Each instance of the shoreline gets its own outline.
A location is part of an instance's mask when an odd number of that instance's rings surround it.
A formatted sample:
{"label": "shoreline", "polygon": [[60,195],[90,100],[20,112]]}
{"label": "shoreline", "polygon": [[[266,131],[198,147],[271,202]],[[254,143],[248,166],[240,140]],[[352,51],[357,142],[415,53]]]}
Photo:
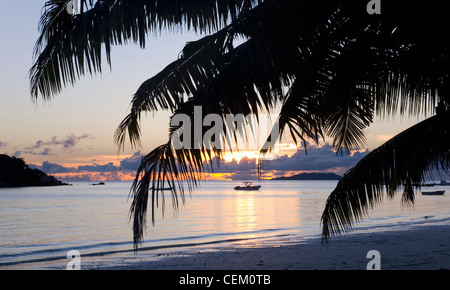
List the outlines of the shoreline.
{"label": "shoreline", "polygon": [[363,231],[332,238],[326,245],[322,243],[320,237],[305,241],[287,245],[281,245],[266,247],[244,247],[231,244],[222,246],[185,248],[180,250],[169,250],[154,252],[141,252],[137,255],[132,254],[124,256],[104,257],[102,261],[88,262],[82,266],[82,270],[366,270],[368,263],[375,259],[374,255],[367,258],[369,251],[376,250],[380,253],[379,265],[381,270],[435,270],[450,269],[450,248],[447,243],[450,239],[450,223],[434,225],[414,225],[377,232]]}

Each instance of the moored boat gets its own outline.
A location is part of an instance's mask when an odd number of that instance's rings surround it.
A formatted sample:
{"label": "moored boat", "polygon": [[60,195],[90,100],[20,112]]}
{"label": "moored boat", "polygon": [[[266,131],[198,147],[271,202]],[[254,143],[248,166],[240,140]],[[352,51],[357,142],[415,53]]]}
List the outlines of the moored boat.
{"label": "moored boat", "polygon": [[446,190],[441,190],[439,191],[428,191],[422,192],[422,195],[444,195],[445,191]]}
{"label": "moored boat", "polygon": [[258,190],[262,187],[259,185],[253,185],[253,183],[251,182],[244,182],[243,186],[237,186],[233,188],[236,190]]}
{"label": "moored boat", "polygon": [[[171,187],[164,187],[162,188],[154,188],[157,189],[159,191],[168,191],[174,189]],[[150,190],[153,190],[153,187],[151,187]]]}

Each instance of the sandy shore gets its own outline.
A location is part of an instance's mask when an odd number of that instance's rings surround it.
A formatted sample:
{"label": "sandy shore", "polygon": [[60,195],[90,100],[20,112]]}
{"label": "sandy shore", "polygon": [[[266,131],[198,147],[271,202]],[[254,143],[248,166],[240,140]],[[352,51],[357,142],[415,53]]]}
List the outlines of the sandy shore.
{"label": "sandy shore", "polygon": [[[83,265],[83,269],[124,270],[286,270],[365,270],[371,261],[376,264],[383,270],[431,270],[450,269],[450,224],[432,225],[427,225],[392,228],[388,231],[354,233],[332,239],[327,245],[322,244],[319,238],[291,245],[247,248],[230,245],[212,248],[204,248],[184,249],[171,252],[156,252],[141,253],[124,257],[113,257],[105,258],[102,262]],[[379,260],[374,256],[366,257],[370,250],[377,250],[380,256]]]}

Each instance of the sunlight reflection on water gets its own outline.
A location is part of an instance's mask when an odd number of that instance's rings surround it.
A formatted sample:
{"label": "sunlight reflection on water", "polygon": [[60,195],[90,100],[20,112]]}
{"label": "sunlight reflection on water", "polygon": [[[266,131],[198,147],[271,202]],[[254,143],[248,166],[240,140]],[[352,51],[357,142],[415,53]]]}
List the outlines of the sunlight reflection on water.
{"label": "sunlight reflection on water", "polygon": [[[244,247],[270,243],[283,243],[304,238],[320,235],[320,218],[327,198],[337,181],[263,181],[261,191],[236,191],[232,188],[239,182],[203,182],[201,187],[186,197],[186,204],[176,212],[172,209],[170,193],[166,193],[166,207],[163,219],[160,207],[157,211],[154,227],[150,221],[145,233],[145,240],[142,246],[148,249],[159,249],[172,245],[176,247],[184,244],[203,245],[234,241],[235,245]],[[87,183],[79,183],[66,187],[0,189],[0,266],[27,260],[52,258],[65,255],[68,250],[77,249],[84,255],[104,252],[119,253],[125,251],[132,251],[132,237],[131,224],[128,219],[128,212],[131,201],[127,200],[131,182],[107,182],[105,186],[92,186]],[[431,222],[435,220],[449,220],[450,192],[443,196],[417,196],[414,210],[401,207],[401,193],[392,200],[386,199],[369,213],[369,217],[356,226],[357,229],[370,229],[389,226],[393,224]]]}

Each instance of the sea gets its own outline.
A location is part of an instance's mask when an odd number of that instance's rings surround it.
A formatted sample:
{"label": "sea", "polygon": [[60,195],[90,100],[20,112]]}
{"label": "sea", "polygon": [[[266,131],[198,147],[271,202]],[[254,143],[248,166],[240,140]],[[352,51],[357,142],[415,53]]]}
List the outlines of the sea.
{"label": "sea", "polygon": [[[144,238],[139,251],[135,254],[133,246],[132,223],[129,218],[131,182],[107,182],[103,185],[94,185],[90,182],[75,182],[70,186],[10,188],[0,188],[0,269],[65,269],[74,251],[85,261],[95,262],[106,257],[154,253],[156,257],[160,252],[207,247],[252,247],[282,245],[320,240],[321,230],[320,218],[327,199],[338,181],[284,181],[266,180],[258,183],[263,187],[258,191],[235,191],[234,186],[239,185],[239,181],[204,181],[190,193],[186,192],[184,204],[179,198],[179,208],[175,210],[170,192],[164,193],[164,203],[161,195],[155,215],[155,224],[151,223],[150,211]],[[444,196],[427,196],[417,193],[414,208],[402,206],[400,192],[392,199],[387,198],[368,212],[368,216],[354,227],[348,234],[389,230],[413,225],[450,224],[450,187],[436,186],[429,190],[448,189]]]}

